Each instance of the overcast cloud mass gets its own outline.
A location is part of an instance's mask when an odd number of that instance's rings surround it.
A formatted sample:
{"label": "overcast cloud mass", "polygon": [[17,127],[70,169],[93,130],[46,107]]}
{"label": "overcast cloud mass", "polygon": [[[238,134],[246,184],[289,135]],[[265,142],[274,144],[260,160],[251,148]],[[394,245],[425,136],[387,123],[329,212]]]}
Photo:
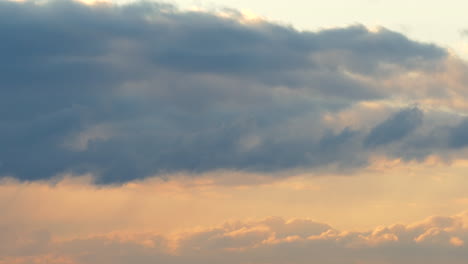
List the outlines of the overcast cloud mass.
{"label": "overcast cloud mass", "polygon": [[[451,74],[449,66],[465,73],[465,65],[456,65],[445,50],[432,44],[414,42],[401,34],[382,29],[372,31],[360,25],[314,32],[300,32],[289,26],[279,25],[260,20],[249,20],[236,10],[227,10],[221,14],[201,12],[183,12],[170,5],[145,2],[121,6],[106,4],[90,6],[68,1],[55,1],[43,3],[2,1],[0,9],[0,32],[3,36],[0,48],[2,80],[0,110],[3,114],[1,126],[0,174],[26,180],[46,179],[65,172],[82,173],[92,172],[104,183],[123,182],[166,172],[183,171],[202,172],[219,169],[273,172],[296,168],[334,167],[347,169],[366,166],[369,154],[376,151],[411,159],[466,145],[465,123],[448,125],[433,123],[424,131],[419,128],[431,120],[422,100],[452,99],[457,85],[466,85],[465,80],[440,80],[440,87],[417,82],[411,87],[406,80],[417,81],[419,77]],[[324,121],[324,115],[333,115],[364,102],[386,102],[391,105],[396,98],[403,100],[373,122],[364,121],[362,126],[337,130]],[[448,133],[437,135],[440,145],[417,148],[410,153],[403,147],[408,144],[417,144],[411,136],[421,132],[423,137],[430,137],[439,126]],[[455,111],[449,118],[460,119]]]}

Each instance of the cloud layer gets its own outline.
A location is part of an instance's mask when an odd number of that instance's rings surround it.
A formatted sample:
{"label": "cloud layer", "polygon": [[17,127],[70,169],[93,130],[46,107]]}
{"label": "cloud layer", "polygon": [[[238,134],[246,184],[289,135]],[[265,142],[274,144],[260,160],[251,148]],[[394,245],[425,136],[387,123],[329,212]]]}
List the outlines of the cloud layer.
{"label": "cloud layer", "polygon": [[19,182],[13,179],[4,179],[0,183],[0,263],[54,264],[203,263],[261,264],[308,263],[312,262],[342,264],[353,263],[424,264],[441,263],[456,264],[468,261],[466,246],[468,239],[468,213],[463,213],[450,217],[433,217],[421,222],[414,222],[429,215],[450,215],[465,210],[468,203],[466,192],[466,160],[451,165],[435,160],[426,160],[423,164],[413,161],[409,163],[394,161],[374,161],[373,166],[351,177],[340,177],[333,175],[318,177],[307,175],[285,178],[263,175],[227,172],[218,172],[201,175],[173,175],[164,179],[156,177],[121,185],[99,186],[93,184],[91,175],[87,177],[69,176],[59,181]]}
{"label": "cloud layer", "polygon": [[92,264],[99,263],[103,264],[150,263],[220,263],[268,263],[272,264],[289,263],[295,264],[315,262],[331,264],[351,263],[355,264],[366,263],[433,264],[442,262],[450,264],[465,263],[468,258],[466,243],[468,236],[468,217],[466,212],[452,217],[432,217],[420,222],[407,225],[399,224],[378,227],[372,230],[364,232],[339,231],[328,225],[305,219],[294,219],[287,221],[281,218],[271,217],[260,221],[240,222],[230,222],[221,226],[176,234],[172,236],[163,236],[150,232],[133,233],[125,232],[117,232],[87,237],[53,241],[47,232],[37,232],[30,234],[17,234],[11,237],[2,229],[2,240],[9,241],[0,245],[1,256],[0,263],[21,263]]}
{"label": "cloud layer", "polygon": [[[350,170],[366,166],[375,153],[412,160],[438,154],[448,159],[457,155],[468,142],[464,133],[467,127],[460,112],[466,109],[464,85],[468,84],[465,64],[435,45],[412,41],[401,34],[384,29],[373,31],[359,25],[316,32],[300,32],[291,27],[260,20],[250,20],[235,10],[225,10],[219,13],[197,12],[183,12],[170,5],[144,2],[120,6],[109,4],[86,5],[68,1],[30,2],[0,1],[0,32],[4,39],[0,45],[2,80],[0,91],[0,110],[3,114],[0,126],[0,175],[26,180],[48,179],[62,173],[94,173],[99,183],[119,183],[168,172],[206,172],[220,169],[231,170],[273,172],[302,168],[329,168]],[[338,118],[345,113],[356,115],[360,122],[348,124]]]}

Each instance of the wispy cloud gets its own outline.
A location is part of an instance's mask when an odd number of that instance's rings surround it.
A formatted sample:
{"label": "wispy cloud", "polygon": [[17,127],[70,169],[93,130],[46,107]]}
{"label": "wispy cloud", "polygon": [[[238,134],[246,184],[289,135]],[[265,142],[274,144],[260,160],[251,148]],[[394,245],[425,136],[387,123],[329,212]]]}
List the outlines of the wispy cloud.
{"label": "wispy cloud", "polygon": [[460,31],[460,34],[463,36],[468,36],[468,29],[464,29]]}

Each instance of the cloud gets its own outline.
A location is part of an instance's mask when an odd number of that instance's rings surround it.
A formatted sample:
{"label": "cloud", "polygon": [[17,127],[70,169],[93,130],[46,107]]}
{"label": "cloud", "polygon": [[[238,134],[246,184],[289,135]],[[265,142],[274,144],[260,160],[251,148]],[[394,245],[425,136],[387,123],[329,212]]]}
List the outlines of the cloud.
{"label": "cloud", "polygon": [[450,132],[449,141],[450,146],[454,148],[461,148],[467,145],[468,145],[468,138],[467,134],[468,130],[468,120],[463,120],[459,125],[450,128]]}
{"label": "cloud", "polygon": [[[150,232],[133,233],[125,232],[117,232],[80,238],[43,242],[43,246],[34,253],[25,254],[24,248],[18,248],[16,252],[3,252],[3,259],[12,263],[25,263],[48,260],[54,263],[81,263],[86,264],[103,263],[180,263],[217,263],[221,260],[225,263],[291,263],[295,264],[315,262],[326,263],[399,263],[403,264],[440,263],[456,264],[466,262],[468,258],[466,249],[468,218],[466,212],[452,217],[431,217],[423,221],[405,225],[399,224],[378,227],[368,231],[343,231],[337,230],[328,225],[319,223],[306,219],[285,220],[278,217],[272,217],[256,221],[238,221],[228,222],[223,225],[175,234],[171,236],[163,236]],[[29,237],[29,245],[34,245],[35,237]]]}
{"label": "cloud", "polygon": [[392,160],[374,162],[373,167],[352,177],[312,177],[305,175],[287,179],[271,176],[254,186],[251,182],[236,182],[243,177],[248,181],[259,175],[244,175],[240,172],[221,172],[205,175],[173,175],[164,179],[157,177],[128,183],[118,186],[95,186],[89,178],[70,176],[56,182],[20,182],[13,179],[3,180],[0,186],[0,263],[77,263],[81,264],[132,263],[218,263],[223,260],[227,263],[306,263],[312,260],[322,263],[441,263],[461,263],[467,260],[466,249],[468,238],[468,213],[463,213],[448,217],[442,216],[431,217],[423,221],[415,221],[430,215],[450,215],[465,209],[467,160],[448,165],[436,160],[428,160],[423,164]]}
{"label": "cloud", "polygon": [[[0,90],[0,112],[6,113],[0,125],[0,175],[28,181],[48,179],[62,173],[82,174],[93,173],[99,183],[122,183],[151,176],[186,171],[197,173],[220,170],[236,170],[252,172],[277,172],[300,168],[321,169],[330,167],[350,170],[364,167],[373,151],[413,158],[405,149],[392,149],[393,145],[407,138],[417,130],[422,110],[405,110],[409,102],[441,99],[451,110],[457,110],[461,104],[452,105],[454,98],[465,98],[457,88],[464,85],[464,64],[453,60],[446,50],[434,45],[413,41],[401,34],[384,29],[372,31],[360,25],[314,32],[300,31],[263,20],[246,20],[236,10],[227,10],[223,16],[207,12],[185,12],[166,4],[140,2],[124,5],[105,3],[86,5],[71,1],[25,2],[0,1],[0,32],[5,40],[0,43],[0,69],[4,76]],[[346,111],[363,102],[387,102],[393,100],[403,103],[389,109],[387,113],[400,112],[369,132],[369,125],[377,125],[364,119],[362,126],[335,130],[324,122],[324,117]],[[444,89],[434,94],[430,87],[421,81],[436,77]],[[362,144],[366,134],[366,146],[386,146],[389,150],[363,149]],[[422,87],[406,87],[414,82]],[[448,78],[444,75],[454,75],[460,78]]]}
{"label": "cloud", "polygon": [[373,128],[369,135],[365,138],[364,142],[367,147],[376,147],[381,145],[385,145],[395,141],[400,140],[409,134],[419,126],[422,122],[423,112],[416,108],[402,110],[395,114],[377,126]]}

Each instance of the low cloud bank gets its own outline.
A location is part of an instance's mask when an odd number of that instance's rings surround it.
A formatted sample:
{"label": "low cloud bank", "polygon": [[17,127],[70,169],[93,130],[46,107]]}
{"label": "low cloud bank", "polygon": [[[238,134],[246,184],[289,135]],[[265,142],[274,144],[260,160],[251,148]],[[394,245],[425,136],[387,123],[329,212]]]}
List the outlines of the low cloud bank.
{"label": "low cloud bank", "polygon": [[407,225],[399,224],[378,227],[368,232],[340,231],[328,225],[305,219],[293,219],[287,221],[277,216],[258,221],[241,222],[229,222],[217,227],[188,231],[168,236],[163,236],[149,232],[134,233],[124,232],[116,232],[100,235],[62,240],[52,239],[46,231],[29,234],[9,234],[4,228],[0,231],[2,235],[0,247],[0,263],[51,263],[64,264],[68,263],[97,264],[115,263],[119,264],[138,263],[220,263],[278,263],[308,263],[312,262],[341,264],[348,263],[394,263],[409,264],[446,263],[451,264],[465,263],[468,259],[466,244],[468,240],[468,213],[464,213],[451,217],[431,217],[423,221]]}

